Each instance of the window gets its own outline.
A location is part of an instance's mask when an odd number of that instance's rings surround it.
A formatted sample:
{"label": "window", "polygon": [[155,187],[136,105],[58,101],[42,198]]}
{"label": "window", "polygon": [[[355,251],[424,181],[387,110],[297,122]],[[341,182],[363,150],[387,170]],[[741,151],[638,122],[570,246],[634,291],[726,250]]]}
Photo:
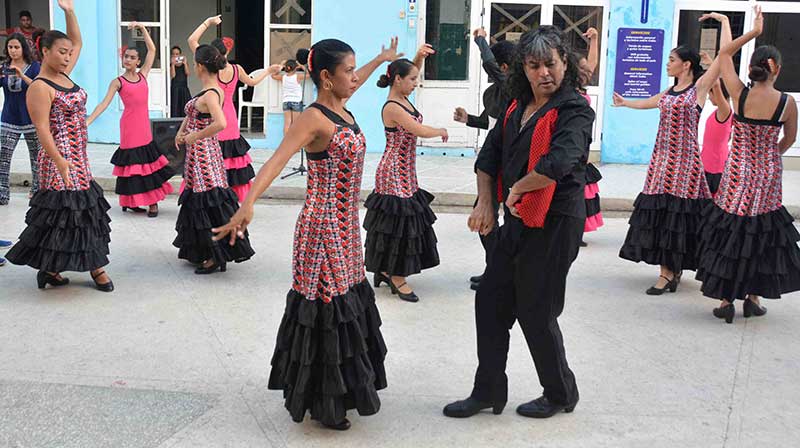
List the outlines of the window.
{"label": "window", "polygon": [[502,3],[493,3],[491,7],[490,24],[491,44],[504,40],[508,40],[513,42],[517,42],[523,33],[539,27],[541,20],[541,5]]}
{"label": "window", "polygon": [[121,0],[121,22],[131,22],[135,21],[144,22],[160,22],[160,0]]}
{"label": "window", "polygon": [[[554,5],[553,25],[563,30],[566,40],[574,50],[583,55],[587,55],[589,45],[589,41],[583,35],[591,26],[598,30],[598,52],[602,45],[602,39],[604,35],[602,24],[603,7],[599,6],[583,6],[561,5]],[[595,70],[589,85],[596,86],[599,84],[599,75],[600,69],[599,65]],[[598,61],[599,61],[602,55],[598,55]]]}
{"label": "window", "polygon": [[800,27],[800,13],[764,13],[764,33],[756,39],[756,46],[767,45],[773,45],[781,51],[782,58],[781,71],[775,85],[776,89],[787,92],[800,92],[800,53],[796,50],[800,42],[800,36],[797,32]]}
{"label": "window", "polygon": [[129,30],[128,27],[132,22],[140,22],[146,26],[156,46],[156,52],[153,69],[161,69],[160,43],[161,35],[160,0],[120,0],[120,44],[122,48],[137,48],[143,61],[146,54],[146,46],[144,38],[138,30]]}
{"label": "window", "polygon": [[312,4],[311,0],[272,0],[270,7],[269,32],[270,49],[269,58],[270,64],[277,64],[285,60],[295,58],[297,50],[311,47],[311,24]]}
{"label": "window", "polygon": [[462,81],[468,80],[468,67],[471,39],[470,20],[471,0],[428,0],[426,8],[426,42],[431,44],[437,50],[436,54],[427,58],[425,64],[425,80]]}
{"label": "window", "polygon": [[[713,59],[719,51],[720,33],[721,26],[718,22],[711,20],[700,22],[698,20],[702,15],[710,11],[684,10],[680,12],[678,28],[678,45],[686,45],[692,48],[707,52]],[[734,39],[742,35],[744,31],[745,16],[745,12],[725,12],[720,12],[728,16],[731,27],[732,35]],[[733,57],[734,63],[734,67],[738,74],[740,70],[741,50]]]}

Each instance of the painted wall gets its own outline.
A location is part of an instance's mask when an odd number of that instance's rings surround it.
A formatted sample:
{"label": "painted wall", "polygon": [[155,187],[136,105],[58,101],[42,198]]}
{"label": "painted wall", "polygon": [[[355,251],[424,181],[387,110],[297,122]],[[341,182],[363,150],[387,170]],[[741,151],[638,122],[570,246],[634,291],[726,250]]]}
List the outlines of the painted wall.
{"label": "painted wall", "polygon": [[665,89],[671,80],[666,74],[666,61],[671,48],[673,24],[674,0],[649,0],[649,13],[647,22],[642,24],[642,0],[612,0],[609,24],[608,59],[605,92],[604,117],[601,160],[605,163],[620,163],[645,164],[649,162],[658,127],[659,113],[657,109],[649,110],[637,110],[613,107],[612,102],[616,63],[617,37],[619,28],[652,28],[665,30],[661,88]]}

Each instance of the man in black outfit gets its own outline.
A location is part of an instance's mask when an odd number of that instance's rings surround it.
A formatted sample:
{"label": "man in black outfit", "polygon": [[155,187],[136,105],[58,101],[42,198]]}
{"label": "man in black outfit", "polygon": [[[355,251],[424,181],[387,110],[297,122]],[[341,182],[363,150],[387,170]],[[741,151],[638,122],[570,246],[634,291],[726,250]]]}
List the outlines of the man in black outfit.
{"label": "man in black outfit", "polygon": [[[544,26],[523,36],[518,47],[508,84],[509,94],[516,98],[518,106],[505,124],[500,119],[488,136],[476,163],[479,199],[469,221],[471,230],[487,234],[496,225],[491,198],[497,194],[497,179],[501,179],[502,199],[504,203],[504,224],[498,230],[498,238],[476,296],[475,308],[479,363],[470,397],[447,405],[443,414],[452,417],[469,417],[486,408],[492,408],[495,414],[501,413],[507,401],[507,378],[505,373],[509,343],[509,331],[515,321],[519,321],[532,355],[543,391],[543,396],[517,407],[518,414],[536,418],[547,418],[561,411],[572,412],[578,401],[578,392],[573,372],[569,368],[557,319],[564,307],[567,274],[578,253],[585,220],[584,187],[594,113],[586,101],[576,91],[578,80],[577,63],[558,29],[551,26]],[[556,184],[551,203],[539,207],[545,223],[541,227],[523,222],[518,208],[523,195],[550,187]],[[555,109],[557,116],[551,135],[537,133],[536,142],[549,138],[545,143],[549,151],[543,154],[529,173],[528,164],[538,121],[551,118]]]}

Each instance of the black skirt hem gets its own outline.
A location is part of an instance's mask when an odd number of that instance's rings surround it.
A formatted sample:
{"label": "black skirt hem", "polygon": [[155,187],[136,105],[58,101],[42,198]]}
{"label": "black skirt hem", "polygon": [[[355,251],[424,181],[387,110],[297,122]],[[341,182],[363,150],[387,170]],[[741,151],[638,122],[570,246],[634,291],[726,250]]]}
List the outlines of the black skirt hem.
{"label": "black skirt hem", "polygon": [[586,184],[598,183],[602,179],[602,175],[596,166],[591,163],[587,163],[586,168],[586,175],[585,173]]}
{"label": "black skirt hem", "polygon": [[230,169],[226,171],[229,186],[247,185],[255,176],[254,168],[250,165],[245,166],[247,167],[236,169]]}
{"label": "black skirt hem", "polygon": [[119,195],[124,195],[129,196],[147,193],[151,191],[159,189],[175,175],[174,169],[168,165],[166,165],[154,173],[144,176],[116,177],[115,193]]}
{"label": "black skirt hem", "polygon": [[85,190],[58,191],[54,190],[39,190],[30,201],[30,208],[26,215],[26,227],[21,234],[18,241],[5,256],[9,261],[18,265],[26,265],[39,270],[50,272],[89,272],[109,264],[110,225],[111,220],[107,213],[110,207],[103,195],[103,190],[95,181],[91,181],[89,188]]}
{"label": "black skirt hem", "polygon": [[727,213],[712,203],[703,212],[703,224],[700,234],[699,258],[700,264],[695,278],[703,282],[701,290],[705,296],[713,299],[744,300],[750,294],[770,299],[778,299],[784,294],[800,290],[800,248],[797,244],[800,236],[793,223],[794,219],[784,207],[762,215],[754,216],[741,216]]}
{"label": "black skirt hem", "polygon": [[111,161],[112,164],[119,167],[125,167],[135,165],[147,165],[155,162],[163,155],[155,143],[152,141],[145,145],[138,147],[126,149],[118,148],[112,156]]}
{"label": "black skirt hem", "polygon": [[629,220],[629,229],[623,246],[618,254],[621,258],[636,262],[643,262],[650,265],[665,266],[673,272],[680,272],[684,270],[696,270],[698,265],[697,250],[702,211],[705,206],[710,203],[710,199],[693,199],[681,198],[668,194],[648,195],[640,192],[634,203],[634,210]]}
{"label": "black skirt hem", "polygon": [[371,193],[365,203],[367,211],[363,226],[366,231],[365,248],[365,260],[366,270],[370,272],[380,272],[398,276],[408,276],[439,265],[440,261],[437,246],[437,238],[433,228],[436,217],[430,206],[435,196],[424,190],[420,189],[409,198]]}
{"label": "black skirt hem", "polygon": [[387,387],[384,362],[387,351],[380,329],[382,323],[375,301],[374,291],[365,279],[350,288],[346,294],[334,297],[328,304],[320,300],[307,300],[304,295],[294,290],[287,293],[286,307],[278,333],[268,385],[269,390],[283,390],[286,408],[295,422],[302,422],[308,410],[312,418],[326,424],[336,424],[343,421],[347,410],[354,409],[362,416],[377,414],[381,406],[377,391]]}
{"label": "black skirt hem", "polygon": [[208,191],[196,193],[187,187],[179,197],[180,210],[176,224],[177,235],[172,244],[179,249],[178,258],[197,264],[213,259],[216,263],[233,262],[239,263],[250,259],[255,253],[249,242],[249,236],[246,231],[244,239],[237,239],[234,246],[229,245],[227,241],[213,241],[211,229],[226,224],[239,208],[237,195],[230,189],[214,188]]}
{"label": "black skirt hem", "polygon": [[238,139],[228,140],[220,140],[220,144],[224,159],[227,159],[245,156],[251,148],[250,145],[244,137],[240,136]]}

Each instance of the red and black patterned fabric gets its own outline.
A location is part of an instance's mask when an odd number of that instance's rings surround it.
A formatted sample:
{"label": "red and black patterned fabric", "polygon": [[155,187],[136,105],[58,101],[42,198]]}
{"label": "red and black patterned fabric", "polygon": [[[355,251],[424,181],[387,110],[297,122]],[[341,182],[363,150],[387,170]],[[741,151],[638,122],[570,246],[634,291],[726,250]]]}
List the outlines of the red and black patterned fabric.
{"label": "red and black patterned fabric", "polygon": [[[417,136],[402,127],[385,128],[386,148],[376,172],[375,188],[364,203],[367,210],[363,226],[366,231],[365,250],[366,269],[370,272],[380,272],[398,276],[408,276],[439,265],[439,256],[437,248],[437,239],[433,227],[436,217],[430,206],[435,196],[418,187],[416,168],[416,156]],[[388,101],[384,107],[390,103],[398,104],[420,124],[424,117],[415,109],[411,110],[399,102]]]}
{"label": "red and black patterned fabric", "polygon": [[[180,209],[176,225],[177,236],[172,244],[179,249],[178,257],[197,264],[213,259],[218,264],[231,261],[242,262],[255,255],[246,232],[243,239],[237,239],[235,245],[231,246],[226,242],[213,242],[211,229],[228,223],[239,207],[237,195],[228,185],[220,146],[216,135],[186,145],[184,177],[186,184],[179,198]],[[212,123],[210,114],[200,112],[196,106],[197,101],[209,90],[201,92],[186,104],[186,133],[200,132]],[[217,90],[210,90],[218,95]]]}
{"label": "red and black patterned fabric", "polygon": [[712,204],[705,209],[699,250],[700,264],[696,277],[703,282],[701,289],[704,295],[716,299],[746,299],[750,294],[768,298],[780,298],[781,294],[800,290],[800,235],[793,223],[793,218],[782,205],[782,158],[778,147],[779,135],[784,122],[780,121],[789,95],[783,94],[771,120],[748,119],[745,114],[746,99],[750,90],[746,89],[741,92],[738,111],[733,120],[733,138],[729,157],[726,163],[719,190]]}
{"label": "red and black patterned fabric", "polygon": [[278,333],[268,388],[284,391],[285,405],[294,421],[302,422],[308,409],[312,418],[328,425],[342,422],[348,409],[356,409],[361,416],[378,413],[381,404],[376,391],[386,387],[384,364],[386,347],[379,329],[381,322],[373,291],[365,277],[359,226],[358,206],[366,144],[364,135],[355,123],[350,123],[324,106],[314,103],[310,107],[317,109],[335,124],[335,132],[327,149],[320,153],[309,153],[307,195],[297,222],[294,237],[293,264],[293,286],[288,294],[285,312]]}
{"label": "red and black patterned fabric", "polygon": [[26,228],[19,237],[19,242],[7,253],[6,258],[14,264],[27,265],[40,270],[51,272],[75,271],[84,272],[95,270],[108,264],[110,236],[110,219],[107,213],[110,207],[104,197],[102,188],[93,180],[86,149],[88,138],[86,122],[86,92],[76,84],[67,89],[48,79],[36,78],[51,86],[55,92],[50,114],[50,130],[59,153],[71,164],[69,175],[72,186],[67,187],[55,163],[44,150],[39,152],[39,190],[30,201],[30,208],[26,216]]}
{"label": "red and black patterned fabric", "polygon": [[625,242],[620,252],[620,257],[633,261],[656,265],[667,266],[672,272],[697,269],[697,250],[698,234],[703,207],[709,203],[712,196],[707,183],[702,163],[697,134],[701,108],[697,103],[696,87],[692,86],[678,93],[671,89],[661,97],[658,106],[660,113],[659,128],[643,191],[636,198]]}

